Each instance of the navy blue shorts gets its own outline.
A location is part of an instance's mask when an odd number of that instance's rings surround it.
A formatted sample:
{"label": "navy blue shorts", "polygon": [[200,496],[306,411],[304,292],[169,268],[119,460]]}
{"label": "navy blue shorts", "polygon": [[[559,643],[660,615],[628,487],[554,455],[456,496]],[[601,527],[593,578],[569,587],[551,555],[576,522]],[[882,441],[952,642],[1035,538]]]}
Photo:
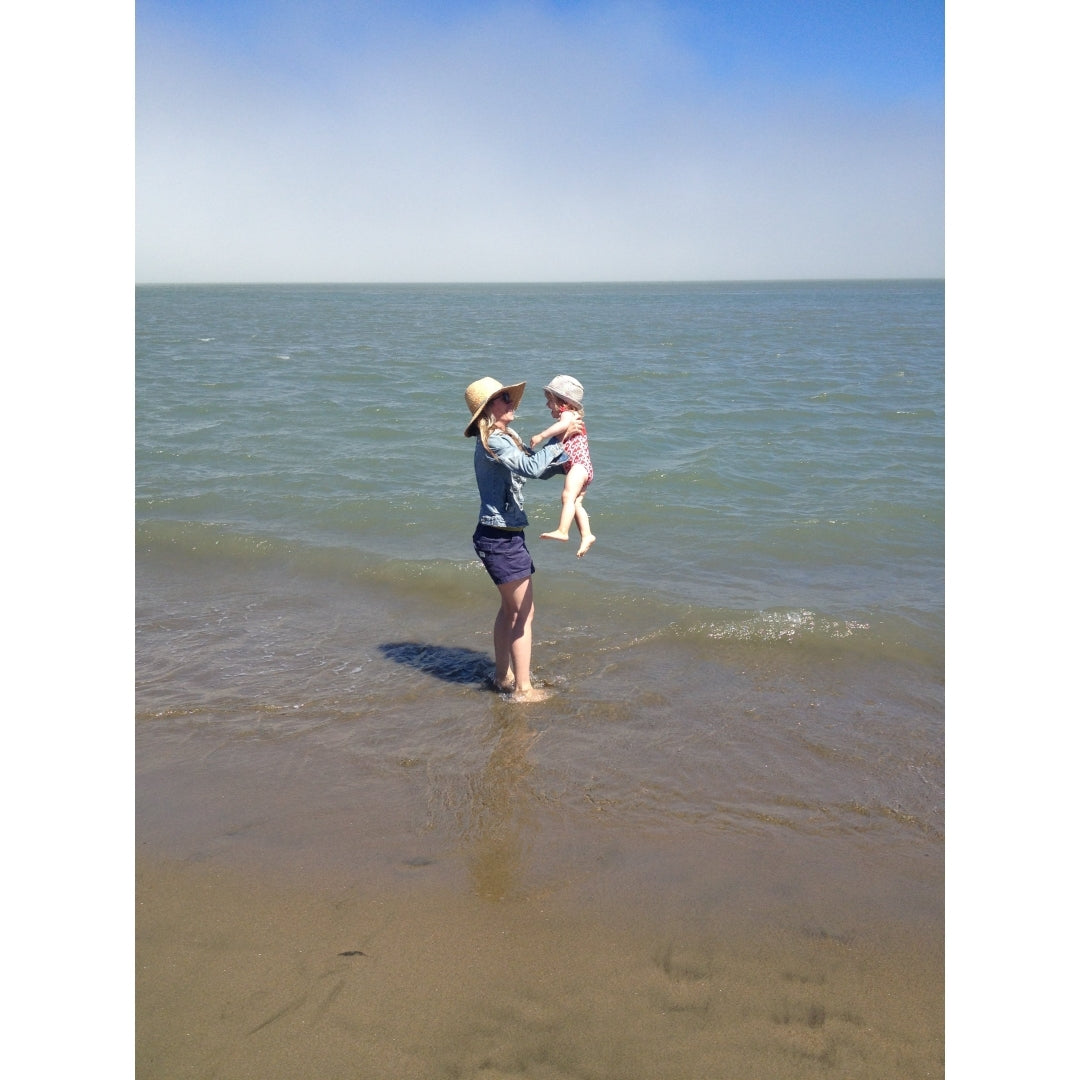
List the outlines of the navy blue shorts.
{"label": "navy blue shorts", "polygon": [[474,548],[495,584],[500,585],[528,578],[536,572],[522,531],[510,531],[479,524],[473,535]]}

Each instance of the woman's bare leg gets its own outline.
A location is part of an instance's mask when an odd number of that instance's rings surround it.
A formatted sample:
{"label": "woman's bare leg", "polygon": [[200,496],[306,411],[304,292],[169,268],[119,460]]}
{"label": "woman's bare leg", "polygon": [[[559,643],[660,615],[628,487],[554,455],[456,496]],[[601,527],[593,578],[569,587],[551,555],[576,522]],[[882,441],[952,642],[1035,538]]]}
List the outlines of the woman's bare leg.
{"label": "woman's bare leg", "polygon": [[509,625],[509,620],[504,606],[500,606],[495,621],[493,634],[496,669],[494,679],[497,689],[504,691],[510,691],[514,689],[514,680],[511,659]]}
{"label": "woman's bare leg", "polygon": [[544,695],[532,687],[531,676],[532,624],[534,613],[532,581],[530,577],[498,586],[502,602],[494,627],[494,644],[496,660],[496,683],[500,689],[508,690],[512,687],[516,696],[524,700],[535,700]]}

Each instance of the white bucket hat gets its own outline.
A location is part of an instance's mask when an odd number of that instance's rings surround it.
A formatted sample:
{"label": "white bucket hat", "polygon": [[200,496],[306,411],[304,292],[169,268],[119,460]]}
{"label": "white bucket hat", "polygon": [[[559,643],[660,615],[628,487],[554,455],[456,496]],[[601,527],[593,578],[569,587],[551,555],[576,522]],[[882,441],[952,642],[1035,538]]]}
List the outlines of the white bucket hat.
{"label": "white bucket hat", "polygon": [[492,399],[500,393],[504,391],[510,395],[512,407],[516,410],[520,404],[526,384],[526,382],[505,386],[492,377],[485,377],[470,384],[465,391],[465,400],[472,414],[470,421],[464,432],[465,437],[476,436],[475,424]]}
{"label": "white bucket hat", "polygon": [[571,403],[579,406],[583,405],[584,390],[582,384],[576,379],[567,375],[558,375],[543,389]]}

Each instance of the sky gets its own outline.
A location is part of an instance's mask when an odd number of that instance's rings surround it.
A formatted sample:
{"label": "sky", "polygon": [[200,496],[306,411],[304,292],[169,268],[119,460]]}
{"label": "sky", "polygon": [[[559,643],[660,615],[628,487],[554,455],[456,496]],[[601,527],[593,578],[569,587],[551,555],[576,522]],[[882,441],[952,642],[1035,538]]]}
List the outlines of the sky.
{"label": "sky", "polygon": [[944,4],[938,0],[723,0],[704,2],[616,0],[139,0],[135,8],[135,272],[137,282],[360,282],[734,280],[944,276]]}

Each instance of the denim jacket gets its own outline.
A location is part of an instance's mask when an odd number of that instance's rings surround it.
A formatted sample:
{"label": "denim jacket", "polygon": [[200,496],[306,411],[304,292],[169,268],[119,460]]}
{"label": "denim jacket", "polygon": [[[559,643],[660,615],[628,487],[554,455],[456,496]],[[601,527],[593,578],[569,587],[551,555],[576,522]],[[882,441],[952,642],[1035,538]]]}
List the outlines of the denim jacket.
{"label": "denim jacket", "polygon": [[494,430],[489,437],[490,455],[485,449],[479,437],[475,437],[474,466],[480,501],[480,524],[502,528],[521,529],[528,525],[522,494],[524,480],[528,478],[548,478],[562,471],[562,466],[568,459],[557,439],[553,439],[537,450],[520,449],[509,436]]}

